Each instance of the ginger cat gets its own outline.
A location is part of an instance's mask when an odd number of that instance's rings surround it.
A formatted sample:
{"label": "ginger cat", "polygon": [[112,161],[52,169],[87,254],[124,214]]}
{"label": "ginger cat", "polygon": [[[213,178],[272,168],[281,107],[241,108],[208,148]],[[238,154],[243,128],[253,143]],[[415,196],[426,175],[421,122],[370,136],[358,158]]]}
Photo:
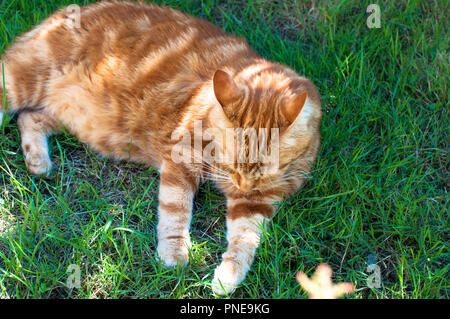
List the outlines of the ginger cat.
{"label": "ginger cat", "polygon": [[[241,282],[251,266],[263,227],[275,212],[277,203],[295,193],[304,183],[318,152],[320,141],[319,130],[321,115],[320,98],[313,84],[287,67],[264,60],[242,39],[231,36],[209,22],[169,8],[139,2],[101,2],[82,7],[75,17],[66,9],[60,10],[35,28],[19,37],[6,51],[1,60],[6,80],[0,92],[6,99],[2,112],[17,112],[23,151],[29,171],[34,174],[47,174],[51,168],[47,142],[48,136],[65,128],[102,155],[148,164],[159,169],[160,179],[157,234],[159,259],[168,266],[187,263],[190,240],[189,230],[194,196],[200,182],[206,179],[212,180],[227,198],[227,249],[212,281],[212,290],[219,295],[231,293]],[[249,155],[255,144],[250,135],[244,136],[240,147],[224,148],[225,129],[255,129],[256,135],[278,143],[271,153],[277,152],[276,161],[252,160]],[[223,137],[213,140],[211,155],[228,154],[231,161],[204,159],[201,152],[211,145],[196,133],[204,133],[210,129]],[[197,145],[197,149],[182,161],[174,160],[174,150],[182,139]],[[268,134],[273,129],[279,133],[276,137]]]}

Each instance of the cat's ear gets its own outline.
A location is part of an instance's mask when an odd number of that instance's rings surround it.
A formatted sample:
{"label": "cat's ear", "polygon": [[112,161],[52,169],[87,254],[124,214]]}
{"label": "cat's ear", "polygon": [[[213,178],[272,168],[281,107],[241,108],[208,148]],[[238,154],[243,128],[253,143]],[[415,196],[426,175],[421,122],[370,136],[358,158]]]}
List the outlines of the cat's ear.
{"label": "cat's ear", "polygon": [[313,111],[312,106],[308,99],[308,93],[304,91],[287,101],[285,105],[282,106],[282,111],[289,124],[286,126],[281,128],[280,132],[283,137],[283,139],[286,143],[294,145],[298,142],[296,137],[299,132],[305,130],[309,121],[311,115]]}
{"label": "cat's ear", "polygon": [[218,102],[211,110],[209,114],[209,117],[214,126],[225,129],[233,127],[233,126],[227,115],[225,111],[228,105],[237,99],[241,93],[239,88],[231,76],[227,72],[219,70],[214,74],[213,81],[214,94]]}
{"label": "cat's ear", "polygon": [[305,104],[307,96],[307,91],[304,91],[288,101],[282,107],[282,111],[284,115],[288,120],[291,125],[294,123],[301,112]]}
{"label": "cat's ear", "polygon": [[221,70],[217,70],[214,75],[213,80],[214,92],[217,99],[222,106],[229,105],[235,101],[241,96],[242,92],[241,90],[231,76],[226,72]]}

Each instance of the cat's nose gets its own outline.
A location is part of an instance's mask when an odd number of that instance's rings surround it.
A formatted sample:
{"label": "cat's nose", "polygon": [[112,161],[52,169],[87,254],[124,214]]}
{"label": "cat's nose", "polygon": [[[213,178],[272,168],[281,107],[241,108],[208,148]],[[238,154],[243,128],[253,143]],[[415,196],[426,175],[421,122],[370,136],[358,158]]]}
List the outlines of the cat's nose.
{"label": "cat's nose", "polygon": [[240,191],[244,192],[248,192],[254,189],[256,182],[253,180],[237,174],[235,175],[233,175],[232,178],[234,184]]}
{"label": "cat's nose", "polygon": [[239,185],[238,183],[238,188],[242,191],[246,192],[250,191],[254,188],[255,184],[255,182],[247,179],[241,179]]}

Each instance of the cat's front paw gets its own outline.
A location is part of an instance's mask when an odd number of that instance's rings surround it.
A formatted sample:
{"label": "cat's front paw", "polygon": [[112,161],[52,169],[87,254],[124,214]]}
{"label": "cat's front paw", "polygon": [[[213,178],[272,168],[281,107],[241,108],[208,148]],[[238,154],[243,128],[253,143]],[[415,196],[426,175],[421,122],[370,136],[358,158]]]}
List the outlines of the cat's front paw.
{"label": "cat's front paw", "polygon": [[176,267],[177,265],[184,266],[188,263],[189,257],[189,250],[191,247],[191,243],[189,238],[178,237],[176,238],[172,238],[160,239],[158,245],[157,251],[160,259],[166,267]]}
{"label": "cat's front paw", "polygon": [[215,294],[219,296],[225,296],[231,294],[236,288],[243,279],[243,277],[236,264],[231,261],[223,261],[219,267],[215,269],[214,277],[212,281],[212,289]]}

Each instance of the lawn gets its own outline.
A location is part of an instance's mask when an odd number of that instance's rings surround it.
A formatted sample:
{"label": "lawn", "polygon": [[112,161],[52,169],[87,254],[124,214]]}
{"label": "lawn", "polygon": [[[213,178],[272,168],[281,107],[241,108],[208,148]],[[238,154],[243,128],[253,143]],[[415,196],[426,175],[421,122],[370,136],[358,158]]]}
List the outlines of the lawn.
{"label": "lawn", "polygon": [[[347,298],[449,298],[449,195],[449,116],[448,93],[449,67],[449,1],[377,1],[381,10],[381,28],[368,28],[366,21],[370,14],[365,10],[372,1],[276,1],[264,0],[192,1],[168,0],[158,2],[210,20],[229,32],[245,38],[264,57],[290,66],[315,82],[323,102],[322,143],[318,159],[307,185],[293,197],[283,203],[267,229],[250,272],[232,297],[245,298],[307,298],[295,279],[296,272],[301,271],[311,274],[319,263],[326,262],[334,269],[334,281],[350,281],[356,285],[356,292]],[[0,298],[211,298],[210,282],[226,246],[224,197],[209,183],[204,183],[196,197],[193,222],[191,228],[194,245],[190,263],[186,268],[164,269],[155,258],[156,238],[158,173],[153,169],[133,164],[103,159],[68,134],[58,135],[50,140],[54,172],[47,180],[28,175],[20,146],[20,136],[14,117],[3,120],[0,131]],[[0,0],[0,53],[19,35],[30,29],[59,8],[72,3],[84,4],[90,1]],[[80,288],[68,288],[68,267],[73,264],[80,267]],[[371,284],[374,273],[367,266],[374,262],[380,272],[380,285]]]}

